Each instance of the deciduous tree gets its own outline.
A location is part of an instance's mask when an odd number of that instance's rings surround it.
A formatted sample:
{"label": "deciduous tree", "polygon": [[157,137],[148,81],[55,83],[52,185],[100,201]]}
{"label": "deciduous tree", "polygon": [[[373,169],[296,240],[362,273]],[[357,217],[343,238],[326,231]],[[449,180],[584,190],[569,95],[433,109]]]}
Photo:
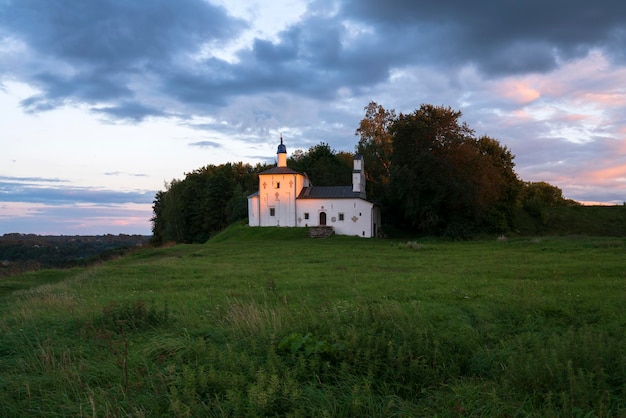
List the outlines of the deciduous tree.
{"label": "deciduous tree", "polygon": [[158,245],[169,241],[190,243],[206,241],[214,233],[220,230],[232,222],[247,216],[247,195],[256,191],[258,184],[258,172],[263,171],[270,166],[259,164],[255,167],[241,163],[216,165],[209,165],[187,174],[184,180],[174,180],[166,186],[166,190],[157,192],[153,205],[154,216],[152,218],[153,242]]}
{"label": "deciduous tree", "polygon": [[393,137],[390,129],[397,117],[394,109],[388,110],[372,100],[364,109],[366,113],[355,133],[360,138],[355,151],[364,157],[367,186],[367,195],[369,199],[377,201],[384,201],[388,198],[391,169],[391,157],[393,149]]}
{"label": "deciduous tree", "polygon": [[473,130],[465,123],[460,121],[461,112],[445,107],[425,104],[411,114],[400,114],[391,127],[393,138],[391,185],[394,204],[403,217],[403,221],[407,226],[426,232],[447,232],[455,236],[489,222],[489,215],[497,203],[507,201],[507,192],[513,193],[516,176],[513,170],[513,155],[495,140],[486,136],[476,140]]}
{"label": "deciduous tree", "polygon": [[321,142],[320,144],[313,146],[307,151],[296,150],[288,160],[288,166],[293,169],[299,172],[306,173],[309,177],[314,185],[319,186],[331,186],[346,185],[351,183],[352,163],[353,155],[349,153],[333,151],[327,143]]}
{"label": "deciduous tree", "polygon": [[581,204],[572,200],[564,198],[561,189],[546,182],[524,182],[521,186],[521,192],[519,198],[522,208],[535,217],[543,217],[545,208],[563,206],[576,206]]}

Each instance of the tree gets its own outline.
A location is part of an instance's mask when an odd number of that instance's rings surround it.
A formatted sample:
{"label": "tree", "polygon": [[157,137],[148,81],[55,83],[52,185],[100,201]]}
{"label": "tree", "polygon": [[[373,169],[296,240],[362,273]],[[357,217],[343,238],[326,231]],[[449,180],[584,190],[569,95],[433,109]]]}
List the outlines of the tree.
{"label": "tree", "polygon": [[321,142],[320,144],[313,146],[306,152],[297,149],[288,160],[288,166],[296,171],[307,174],[314,185],[321,186],[333,186],[350,184],[351,179],[353,154],[342,152],[339,153],[331,149],[328,144]]}
{"label": "tree", "polygon": [[394,110],[387,110],[382,106],[373,101],[364,108],[366,112],[355,133],[360,138],[356,148],[357,154],[363,155],[365,162],[365,171],[367,183],[367,195],[370,200],[385,201],[388,197],[391,172],[391,157],[393,149],[393,138],[390,129],[397,117]]}
{"label": "tree", "polygon": [[391,191],[394,204],[398,210],[405,225],[416,230],[432,233],[447,233],[453,235],[463,235],[468,231],[488,222],[495,203],[507,200],[507,191],[513,193],[516,176],[513,170],[513,155],[495,140],[487,137],[476,139],[473,132],[466,123],[460,123],[461,112],[445,107],[425,104],[411,114],[400,114],[391,127],[393,149],[391,156]]}
{"label": "tree", "polygon": [[229,224],[234,222],[240,220],[247,218],[248,214],[248,202],[247,197],[249,193],[244,193],[242,188],[240,184],[237,184],[233,190],[233,194],[231,198],[226,205],[226,209],[227,221]]}
{"label": "tree", "polygon": [[153,211],[154,215],[151,219],[153,236],[152,241],[155,245],[161,245],[169,241],[178,242],[183,242],[184,232],[184,223],[181,196],[183,188],[184,187],[182,181],[174,179],[169,183],[165,183],[165,190],[157,192],[153,205]]}
{"label": "tree", "polygon": [[521,190],[519,199],[523,209],[533,216],[538,217],[543,217],[546,208],[564,206],[576,206],[580,205],[578,202],[564,198],[561,189],[546,182],[524,182],[521,186]]}
{"label": "tree", "polygon": [[247,195],[256,191],[258,184],[258,174],[271,166],[258,164],[254,167],[240,162],[235,164],[209,165],[186,174],[185,180],[174,180],[166,186],[166,190],[157,192],[153,205],[154,216],[152,218],[153,243],[159,245],[169,241],[189,243],[204,242],[214,233],[222,229],[230,223],[247,215]]}
{"label": "tree", "polygon": [[479,151],[486,158],[484,162],[484,170],[489,180],[484,183],[493,190],[495,200],[485,203],[489,205],[486,226],[491,230],[497,232],[504,232],[514,226],[515,216],[515,210],[517,206],[518,199],[522,184],[514,170],[515,165],[514,161],[514,155],[507,147],[502,145],[496,140],[487,136],[483,136],[479,138],[477,143]]}
{"label": "tree", "polygon": [[454,207],[459,204],[460,195],[466,193],[462,186],[462,179],[455,173],[456,169],[449,155],[452,150],[452,145],[461,145],[466,137],[471,136],[472,132],[467,126],[459,124],[460,112],[454,112],[449,108],[437,107],[430,105],[422,105],[419,109],[408,115],[400,114],[391,128],[393,139],[391,186],[394,202],[405,224],[411,228],[428,232],[433,232],[452,215]]}

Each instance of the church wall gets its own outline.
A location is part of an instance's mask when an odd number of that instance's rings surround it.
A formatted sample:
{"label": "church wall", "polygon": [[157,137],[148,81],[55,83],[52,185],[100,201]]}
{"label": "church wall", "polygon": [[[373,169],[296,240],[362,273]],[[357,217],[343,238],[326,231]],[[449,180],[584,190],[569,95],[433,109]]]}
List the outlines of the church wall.
{"label": "church wall", "polygon": [[302,188],[303,176],[298,174],[274,174],[260,176],[260,181],[259,195],[260,199],[259,210],[259,226],[296,226],[296,215],[295,198]]}
{"label": "church wall", "polygon": [[[378,221],[377,226],[380,224],[380,217],[373,213],[374,205],[370,202],[359,199],[299,199],[297,202],[297,225],[302,227],[309,226],[320,226],[320,212],[326,213],[326,225],[332,226],[336,234],[341,235],[347,235],[365,237],[370,237],[374,236],[373,222]],[[306,219],[306,214],[308,214],[309,219]]]}
{"label": "church wall", "polygon": [[249,226],[260,226],[259,209],[259,196],[257,195],[248,198],[248,210]]}

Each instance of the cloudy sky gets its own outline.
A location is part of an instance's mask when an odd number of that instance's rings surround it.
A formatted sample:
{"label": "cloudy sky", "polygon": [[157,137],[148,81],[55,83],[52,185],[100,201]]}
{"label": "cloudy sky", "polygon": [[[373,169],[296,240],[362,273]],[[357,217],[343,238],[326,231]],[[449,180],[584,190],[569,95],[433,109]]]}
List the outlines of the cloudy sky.
{"label": "cloudy sky", "polygon": [[546,181],[561,188],[566,197],[583,202],[622,203],[626,198],[626,3],[622,0],[513,1],[337,0],[0,0],[0,234],[12,232],[56,234],[150,233],[151,204],[155,193],[168,181],[208,164],[242,161],[252,163],[273,161],[281,131],[289,152],[325,142],[337,150],[353,151],[358,139],[354,134],[370,100],[389,108],[408,114],[424,103],[449,106],[464,113],[462,119],[480,135],[490,135],[508,147],[516,157],[516,171],[524,181]]}

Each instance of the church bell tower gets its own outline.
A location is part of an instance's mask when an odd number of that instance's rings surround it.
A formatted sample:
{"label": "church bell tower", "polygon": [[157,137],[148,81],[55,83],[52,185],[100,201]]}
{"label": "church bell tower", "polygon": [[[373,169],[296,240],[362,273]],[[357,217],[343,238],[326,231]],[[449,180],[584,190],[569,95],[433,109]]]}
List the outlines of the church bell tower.
{"label": "church bell tower", "polygon": [[280,145],[278,146],[277,155],[278,162],[277,167],[286,167],[287,165],[287,154],[286,147],[283,143],[282,133],[280,139]]}

